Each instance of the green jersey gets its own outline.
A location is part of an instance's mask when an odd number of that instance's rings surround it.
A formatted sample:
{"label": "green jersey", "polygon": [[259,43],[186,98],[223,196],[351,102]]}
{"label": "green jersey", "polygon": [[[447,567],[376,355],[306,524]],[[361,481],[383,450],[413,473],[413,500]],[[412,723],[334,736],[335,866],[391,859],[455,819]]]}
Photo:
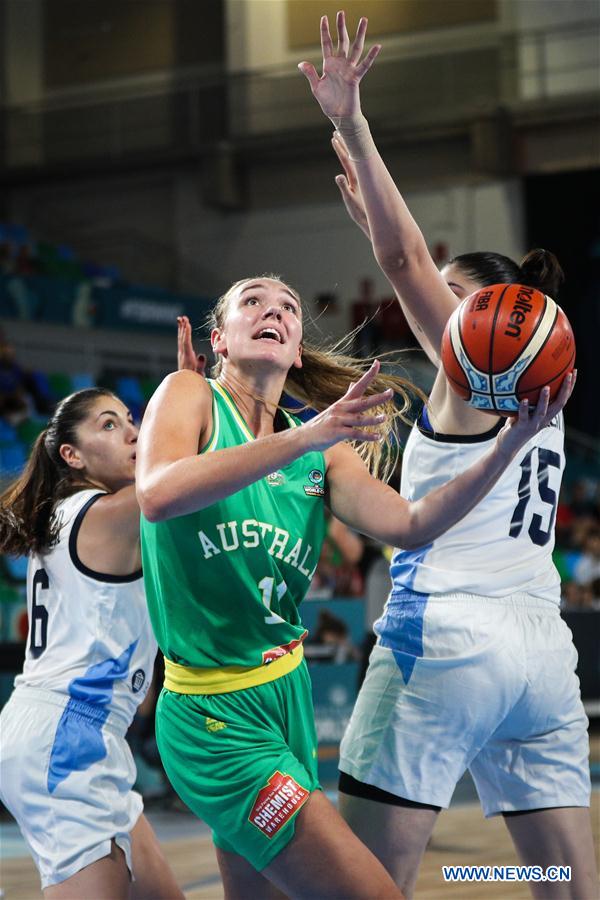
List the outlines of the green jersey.
{"label": "green jersey", "polygon": [[[141,527],[143,570],[150,615],[157,640],[166,658],[184,667],[255,667],[272,662],[298,645],[305,635],[298,608],[307,591],[317,565],[324,536],[325,461],[321,452],[312,452],[200,511],[153,524],[142,516]],[[203,454],[255,440],[228,392],[220,383],[209,380],[213,396],[213,432]],[[286,427],[298,427],[298,421],[284,412]]]}

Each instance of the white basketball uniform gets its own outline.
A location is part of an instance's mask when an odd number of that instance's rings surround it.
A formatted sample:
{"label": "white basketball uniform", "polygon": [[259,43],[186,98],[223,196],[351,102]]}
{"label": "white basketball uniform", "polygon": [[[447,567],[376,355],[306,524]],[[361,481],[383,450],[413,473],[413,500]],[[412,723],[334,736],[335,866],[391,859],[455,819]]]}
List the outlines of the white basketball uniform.
{"label": "white basketball uniform", "polygon": [[[555,515],[564,463],[562,414],[524,446],[491,491],[467,516],[430,544],[413,551],[395,550],[391,567],[392,589],[382,616],[373,626],[378,637],[364,682],[340,750],[340,769],[357,780],[406,799],[447,808],[457,782],[468,767],[472,773],[485,814],[561,806],[588,806],[590,795],[587,725],[575,672],[577,656],[569,629],[560,616],[560,579],[552,561]],[[404,453],[401,495],[415,501],[465,470],[491,448],[501,424],[482,436],[435,435],[425,417],[412,430]]]}
{"label": "white basketball uniform", "polygon": [[157,647],[149,621],[141,571],[122,577],[101,574],[86,567],[77,555],[77,536],[85,513],[103,494],[94,489],[80,491],[60,503],[55,510],[61,524],[58,543],[47,553],[30,557],[27,580],[29,625],[24,672],[16,678],[13,694],[1,713],[2,749],[0,760],[0,787],[2,801],[17,820],[40,872],[43,888],[64,880],[109,853],[112,838],[124,851],[131,872],[130,832],[143,810],[142,799],[132,788],[136,776],[135,765],[124,736],[150,684]]}

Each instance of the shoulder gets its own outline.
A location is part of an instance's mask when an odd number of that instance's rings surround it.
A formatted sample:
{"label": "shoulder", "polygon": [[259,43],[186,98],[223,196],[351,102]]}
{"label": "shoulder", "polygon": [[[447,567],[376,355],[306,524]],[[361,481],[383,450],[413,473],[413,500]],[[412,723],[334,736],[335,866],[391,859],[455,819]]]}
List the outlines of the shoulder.
{"label": "shoulder", "polygon": [[181,370],[169,374],[163,380],[149,402],[144,418],[144,424],[147,418],[151,421],[158,413],[162,418],[166,414],[178,416],[183,412],[187,415],[209,415],[212,407],[213,392],[209,383],[205,377],[190,370]]}

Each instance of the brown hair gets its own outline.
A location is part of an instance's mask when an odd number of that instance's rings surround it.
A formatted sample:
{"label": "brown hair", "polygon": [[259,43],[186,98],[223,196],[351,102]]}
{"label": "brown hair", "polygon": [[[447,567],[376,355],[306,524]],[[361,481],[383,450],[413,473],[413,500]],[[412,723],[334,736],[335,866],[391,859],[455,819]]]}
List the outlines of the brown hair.
{"label": "brown hair", "polygon": [[549,251],[537,248],[528,252],[519,265],[508,257],[492,252],[477,252],[462,254],[451,259],[447,265],[457,265],[465,275],[477,282],[480,282],[483,287],[500,283],[519,283],[538,289],[556,299],[560,287],[564,279],[564,273],[555,255]]}
{"label": "brown hair", "polygon": [[65,443],[77,445],[77,427],[85,419],[93,402],[101,396],[114,396],[110,391],[100,388],[91,388],[75,392],[61,401],[45,429],[36,439],[23,474],[0,495],[0,552],[19,555],[47,551],[57,542],[60,525],[54,517],[54,509],[57,502],[90,485],[83,474],[69,466],[60,455],[60,446]]}
{"label": "brown hair", "polygon": [[[292,367],[288,373],[284,387],[285,393],[308,408],[320,412],[342,397],[351,385],[359,380],[371,365],[373,358],[358,358],[352,355],[350,349],[358,328],[335,343],[318,345],[303,335],[302,342],[302,368]],[[358,442],[354,445],[371,472],[387,482],[397,465],[400,452],[399,421],[412,425],[407,416],[414,396],[426,403],[426,397],[419,388],[406,378],[381,370],[367,391],[367,395],[382,392],[391,387],[397,396],[383,405],[381,412],[387,416],[381,428],[382,442]],[[245,278],[234,283],[224,294],[219,297],[206,322],[209,328],[223,328],[230,299],[241,286],[252,279]],[[257,277],[271,279],[281,283],[301,302],[300,295],[277,275],[270,274]],[[211,370],[212,377],[217,378],[222,368],[222,358],[218,358]],[[385,362],[390,364],[398,361],[399,354],[385,353]]]}

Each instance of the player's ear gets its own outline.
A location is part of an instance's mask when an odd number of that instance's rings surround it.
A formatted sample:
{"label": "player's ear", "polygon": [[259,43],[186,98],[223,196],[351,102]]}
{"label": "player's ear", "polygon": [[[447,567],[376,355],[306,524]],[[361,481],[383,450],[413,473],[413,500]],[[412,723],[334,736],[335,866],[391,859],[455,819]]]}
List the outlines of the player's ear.
{"label": "player's ear", "polygon": [[59,455],[69,467],[79,470],[84,469],[84,463],[77,448],[70,444],[62,444],[59,449]]}
{"label": "player's ear", "polygon": [[226,342],[224,334],[220,328],[213,328],[210,335],[211,345],[215,357],[219,355],[226,356]]}
{"label": "player's ear", "polygon": [[297,354],[292,365],[297,368],[302,368],[303,364],[302,359],[302,344],[299,344]]}

